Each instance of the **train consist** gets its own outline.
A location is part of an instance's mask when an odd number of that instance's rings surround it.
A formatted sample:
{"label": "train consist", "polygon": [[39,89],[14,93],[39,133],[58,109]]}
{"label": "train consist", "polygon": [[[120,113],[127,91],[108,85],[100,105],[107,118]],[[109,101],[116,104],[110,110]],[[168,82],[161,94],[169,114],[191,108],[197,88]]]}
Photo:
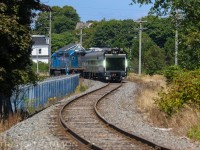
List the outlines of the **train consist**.
{"label": "train consist", "polygon": [[91,78],[95,79],[95,78],[106,81],[115,81],[119,82],[123,80],[127,75],[127,56],[126,52],[121,49],[117,48],[112,49],[110,48],[92,48],[89,50],[81,50],[77,51],[73,49],[69,49],[64,51],[59,51],[55,52],[52,56],[52,62],[50,72],[51,75],[64,74],[79,73],[85,78]]}

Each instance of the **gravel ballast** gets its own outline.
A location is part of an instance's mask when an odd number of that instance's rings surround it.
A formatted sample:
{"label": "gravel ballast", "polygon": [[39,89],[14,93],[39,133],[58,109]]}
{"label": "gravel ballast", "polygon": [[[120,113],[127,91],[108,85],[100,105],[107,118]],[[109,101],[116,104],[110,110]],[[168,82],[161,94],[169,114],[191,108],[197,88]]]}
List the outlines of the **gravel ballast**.
{"label": "gravel ballast", "polygon": [[[160,145],[173,149],[182,150],[200,150],[200,146],[183,137],[178,137],[172,134],[170,130],[163,129],[154,127],[147,122],[144,118],[143,114],[140,113],[136,107],[135,103],[134,94],[137,89],[137,85],[132,82],[126,82],[123,87],[118,89],[117,91],[104,101],[100,102],[100,111],[104,117],[112,123],[124,130],[145,138]],[[71,141],[61,141],[58,137],[54,136],[50,129],[48,125],[50,120],[50,116],[51,112],[55,110],[57,106],[85,93],[106,85],[98,81],[84,80],[85,84],[89,86],[88,90],[81,94],[77,94],[63,100],[59,103],[52,106],[44,110],[30,118],[17,124],[8,130],[2,133],[1,132],[0,141],[6,143],[8,149],[25,150],[51,150],[74,149],[82,149]]]}
{"label": "gravel ballast", "polygon": [[56,150],[77,149],[82,149],[72,141],[65,141],[61,140],[51,132],[51,129],[48,124],[49,124],[52,112],[55,110],[57,106],[73,99],[85,93],[96,89],[106,84],[97,81],[85,80],[84,81],[85,84],[88,85],[89,89],[84,92],[80,94],[77,94],[66,99],[61,100],[58,104],[53,105],[37,114],[32,117],[20,122],[8,130],[2,133],[1,132],[0,140],[1,144],[0,147],[5,147],[6,149],[19,150]]}
{"label": "gravel ballast", "polygon": [[200,150],[200,146],[194,143],[193,143],[188,139],[184,137],[180,137],[176,136],[172,133],[170,129],[158,128],[148,123],[145,118],[144,114],[138,111],[135,98],[134,97],[134,93],[135,93],[137,89],[137,85],[135,83],[127,81],[122,88],[120,88],[112,95],[106,98],[106,99],[99,103],[100,112],[108,122],[113,124],[122,129],[126,131],[136,135],[140,137],[143,137],[148,140],[152,142],[154,142],[158,145],[161,145],[167,148],[179,150]]}

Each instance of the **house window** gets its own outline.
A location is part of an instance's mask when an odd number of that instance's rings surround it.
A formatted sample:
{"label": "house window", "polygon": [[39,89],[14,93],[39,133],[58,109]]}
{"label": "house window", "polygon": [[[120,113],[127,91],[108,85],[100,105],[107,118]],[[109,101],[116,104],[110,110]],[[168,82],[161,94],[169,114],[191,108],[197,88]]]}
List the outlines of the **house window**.
{"label": "house window", "polygon": [[39,48],[39,54],[43,53],[42,52],[41,48],[40,50]]}

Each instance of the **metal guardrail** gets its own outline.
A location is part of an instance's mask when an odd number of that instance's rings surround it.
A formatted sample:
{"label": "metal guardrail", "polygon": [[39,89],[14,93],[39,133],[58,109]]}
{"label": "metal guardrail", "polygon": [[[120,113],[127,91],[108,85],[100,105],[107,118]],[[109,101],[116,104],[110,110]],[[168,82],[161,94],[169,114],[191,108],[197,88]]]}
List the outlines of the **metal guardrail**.
{"label": "metal guardrail", "polygon": [[36,86],[31,85],[27,86],[24,86],[20,87],[18,91],[13,92],[13,94],[11,98],[11,102],[13,110],[15,110],[15,107],[13,106],[17,106],[17,109],[23,109],[29,107],[37,108],[41,106],[44,106],[50,99],[52,100],[63,97],[64,96],[73,92],[79,83],[79,75],[71,75],[69,76],[53,77],[38,83]]}

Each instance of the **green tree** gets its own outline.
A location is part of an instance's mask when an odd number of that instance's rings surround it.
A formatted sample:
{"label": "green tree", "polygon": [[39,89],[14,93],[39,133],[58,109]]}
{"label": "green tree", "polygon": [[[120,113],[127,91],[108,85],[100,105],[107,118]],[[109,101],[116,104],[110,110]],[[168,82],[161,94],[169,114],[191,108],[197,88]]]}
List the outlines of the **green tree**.
{"label": "green tree", "polygon": [[64,33],[57,34],[53,33],[55,34],[52,34],[52,40],[53,38],[52,43],[52,52],[54,52],[60,48],[70,43],[72,43],[76,41],[78,41],[77,37],[76,37],[74,32],[62,32]]}
{"label": "green tree", "polygon": [[[149,34],[143,33],[142,36],[142,73],[146,73],[151,75],[156,73],[161,70],[165,67],[165,61],[164,50],[162,49],[158,46],[155,43],[148,35]],[[135,41],[134,42],[133,47],[131,47],[132,53],[132,59],[131,63],[135,72],[138,72],[138,62],[139,54],[138,56],[139,43],[138,45],[139,41],[138,38],[133,40]]]}
{"label": "green tree", "polygon": [[165,64],[168,66],[174,65],[175,63],[175,54],[174,56],[175,50],[175,42],[174,38],[167,38],[167,39],[164,46],[165,56]]}
{"label": "green tree", "polygon": [[163,48],[166,42],[169,38],[173,38],[174,40],[174,26],[171,21],[171,18],[167,17],[163,18],[155,16],[150,15],[141,19],[144,20],[148,21],[144,24],[147,29],[145,31],[157,45],[161,48]]}
{"label": "green tree", "polygon": [[[86,48],[94,47],[93,38],[94,40],[94,34],[96,30],[96,25],[97,27],[98,23],[97,21],[94,21],[90,27],[91,28],[84,28],[83,31],[85,34],[83,38],[83,46]],[[77,30],[77,35],[78,33],[79,32],[81,32]]]}
{"label": "green tree", "polygon": [[183,32],[180,36],[179,47],[179,65],[183,68],[185,68],[191,70],[200,68],[200,42],[199,44],[200,36],[200,23],[197,23],[199,24],[187,26]]}
{"label": "green tree", "polygon": [[[174,25],[178,25],[179,26],[175,28],[179,31],[179,52],[178,59],[179,57],[179,62],[178,62],[180,66],[188,69],[192,69],[199,68],[200,66],[200,54],[199,56],[200,50],[199,42],[200,38],[200,31],[199,33],[200,27],[200,22],[199,24],[200,16],[200,5],[199,1],[195,0],[184,1],[180,0],[175,0],[177,1],[171,0],[165,0],[159,1],[161,0],[155,0],[154,3],[153,7],[151,9],[150,13],[159,15],[163,16],[164,15],[174,16],[174,19],[177,20],[177,11],[181,13],[181,16],[177,22],[173,20]],[[153,1],[151,0],[132,0],[134,4],[135,3],[146,4],[153,3]]]}
{"label": "green tree", "polygon": [[33,84],[36,80],[36,76],[31,68],[31,62],[30,58],[32,41],[30,33],[31,27],[30,29],[31,19],[34,15],[33,10],[37,10],[48,9],[47,6],[41,4],[39,0],[22,0],[18,1],[14,0],[5,0],[0,3],[0,38],[4,40],[0,40],[0,101],[0,109],[1,119],[7,116],[11,108],[10,96],[11,96],[13,90],[19,85],[32,82]]}
{"label": "green tree", "polygon": [[[80,20],[79,16],[74,8],[70,6],[65,6],[61,8],[62,7],[57,6],[53,6],[52,9],[52,33],[59,34],[65,32],[74,30],[76,26],[77,22],[81,21]],[[38,17],[35,23],[34,34],[47,34],[48,29],[49,25],[49,12],[40,12],[39,14],[38,12]]]}
{"label": "green tree", "polygon": [[175,27],[172,21],[172,18],[170,17],[166,17],[162,18],[157,16],[153,16],[151,15],[146,17],[142,18],[148,22],[144,24],[147,29],[147,30],[143,31],[149,35],[149,36],[156,44],[157,45],[164,50],[165,54],[165,64],[169,66],[174,64],[175,42],[174,36],[175,32]]}
{"label": "green tree", "polygon": [[92,26],[88,29],[84,30],[86,31],[86,36],[83,44],[87,47],[93,46],[100,47],[123,47],[121,48],[130,47],[132,44],[132,39],[134,38],[135,34],[135,29],[134,31],[135,23],[131,20],[122,20],[124,21],[118,20],[113,20],[107,21],[103,20],[100,22],[94,22]]}
{"label": "green tree", "polygon": [[152,75],[158,72],[159,71],[160,71],[164,68],[165,64],[164,58],[165,58],[163,50],[158,47],[158,46],[154,44],[155,45],[151,45],[145,53],[144,51],[143,62],[144,69],[146,74],[148,74]]}
{"label": "green tree", "polygon": [[[52,13],[54,13],[52,20],[52,32],[55,33],[59,34],[60,33],[71,30],[74,30],[76,26],[77,22],[81,21],[80,20],[79,16],[76,12],[76,11],[73,7],[69,6],[64,6],[64,7],[59,9],[57,6],[58,9],[54,12]],[[54,9],[53,7],[52,9]]]}
{"label": "green tree", "polygon": [[[61,8],[62,7],[57,6],[53,6],[52,9],[52,52],[53,52],[66,45],[72,42],[78,41],[74,31],[77,23],[78,22],[80,21],[79,15],[77,14],[75,9],[73,7],[69,6],[65,6]],[[40,12],[39,14],[38,12],[38,17],[35,23],[35,27],[33,31],[33,34],[41,34],[48,35],[49,27],[49,17],[50,13],[48,12]]]}
{"label": "green tree", "polygon": [[167,15],[172,14],[177,10],[181,10],[181,11],[184,15],[184,19],[186,22],[184,23],[190,23],[186,21],[192,21],[194,23],[198,23],[199,18],[200,14],[200,4],[198,0],[190,0],[186,1],[180,0],[154,0],[156,1],[148,0],[132,0],[133,3],[148,4],[153,4],[153,7],[151,9],[151,13],[159,15]]}

